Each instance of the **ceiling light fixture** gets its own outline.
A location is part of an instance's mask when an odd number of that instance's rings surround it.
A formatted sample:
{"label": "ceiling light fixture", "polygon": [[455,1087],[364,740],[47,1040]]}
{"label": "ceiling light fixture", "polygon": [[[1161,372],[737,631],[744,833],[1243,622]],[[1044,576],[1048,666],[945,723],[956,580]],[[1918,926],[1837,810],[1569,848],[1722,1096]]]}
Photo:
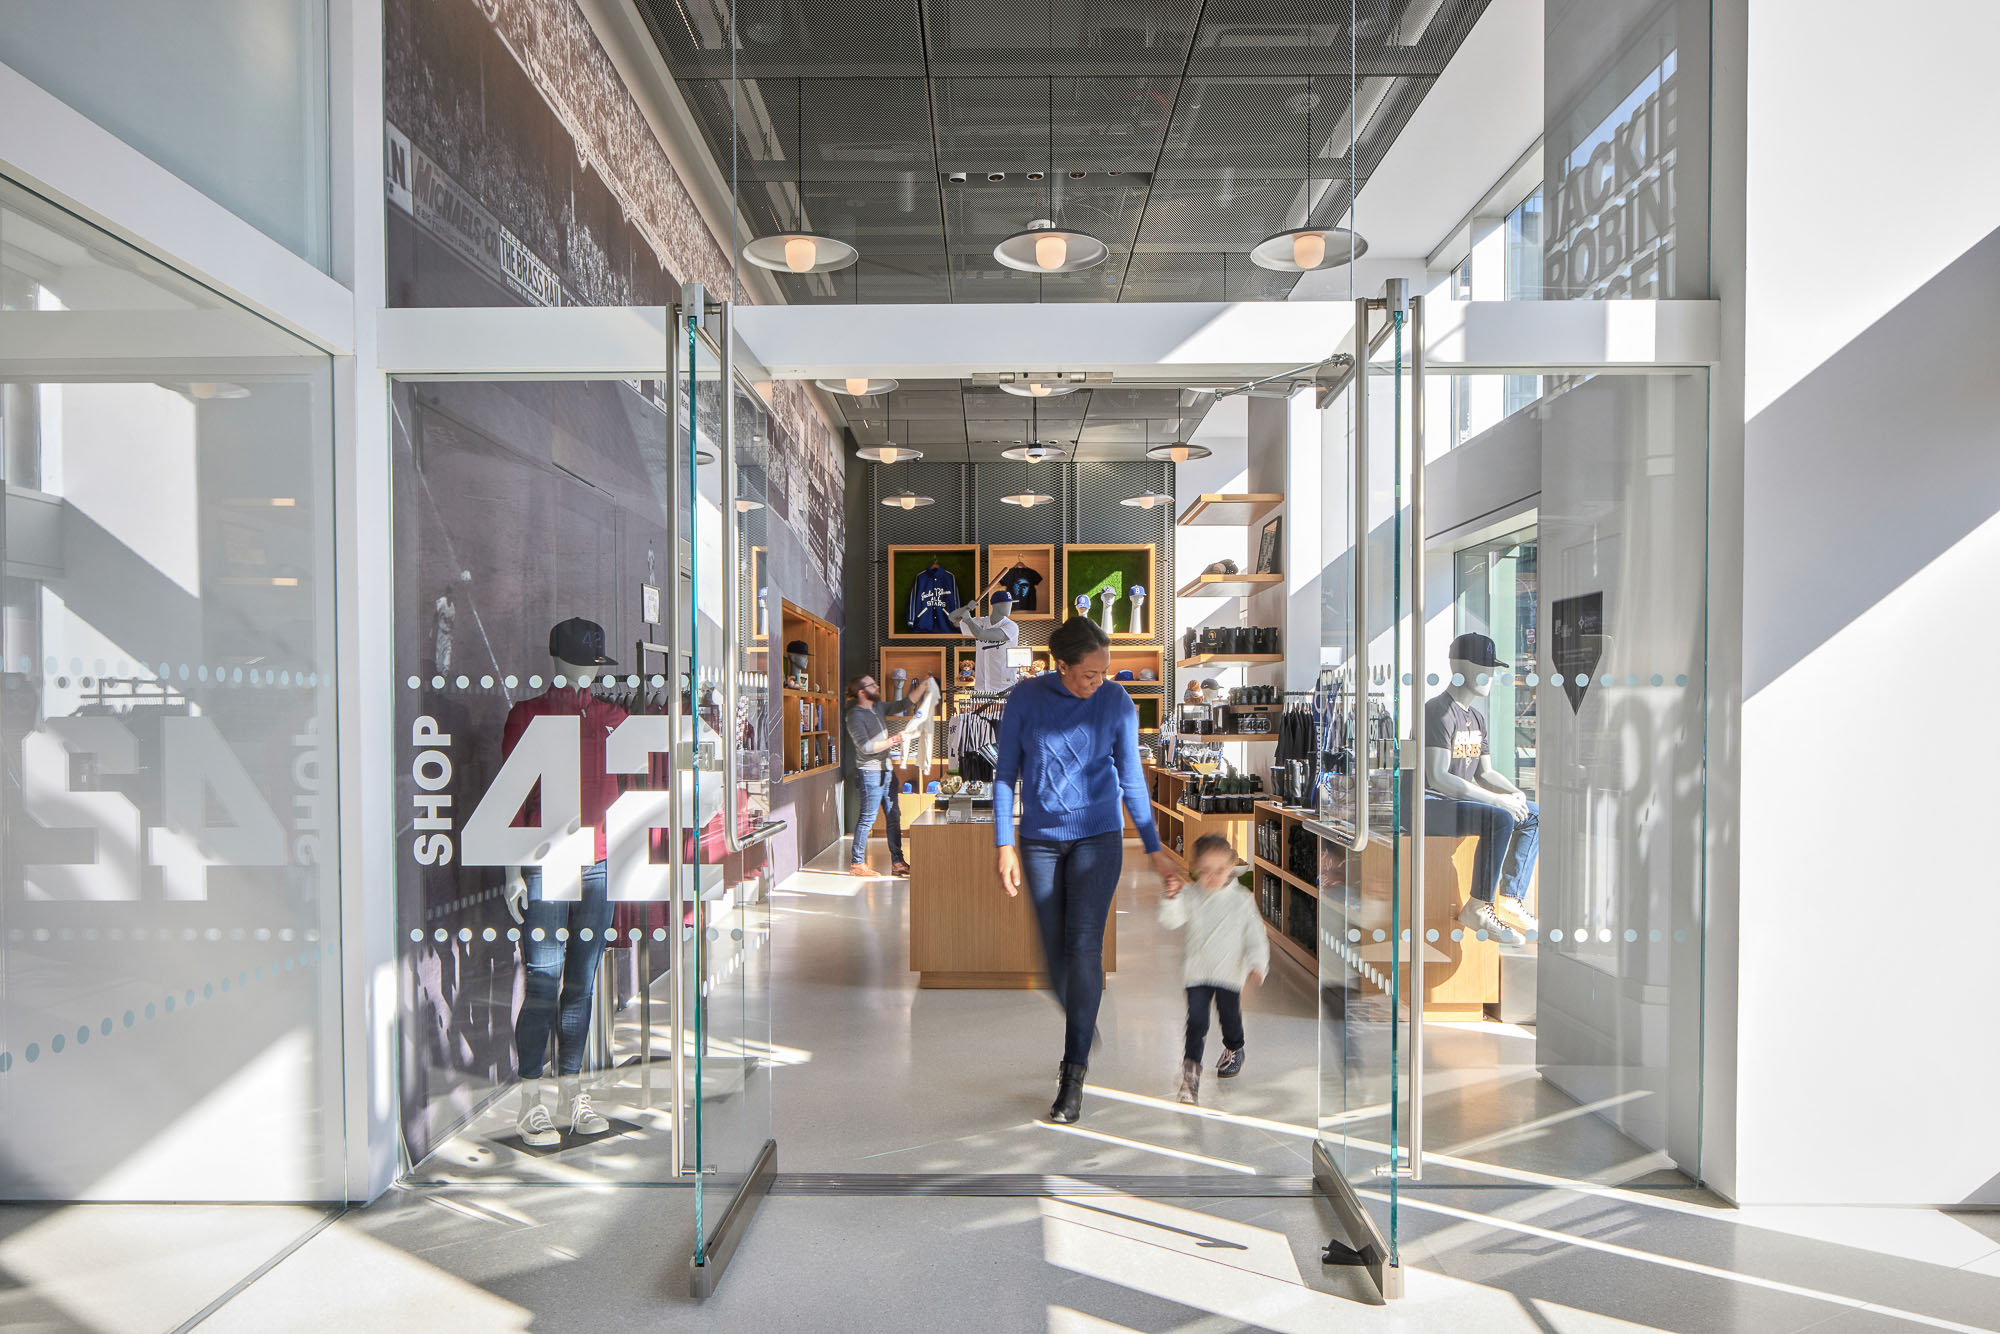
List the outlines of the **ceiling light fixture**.
{"label": "ceiling light fixture", "polygon": [[1031,509],[1039,505],[1053,502],[1054,498],[1045,494],[1026,492],[999,497],[1001,502]]}
{"label": "ceiling light fixture", "polygon": [[864,447],[856,451],[859,457],[882,465],[892,465],[898,462],[914,461],[924,457],[922,451],[889,443]]}
{"label": "ceiling light fixture", "polygon": [[765,505],[759,501],[747,498],[740,498],[735,502],[738,513],[748,513],[764,509]]}
{"label": "ceiling light fixture", "polygon": [[1304,95],[1292,98],[1290,104],[1302,111],[1305,119],[1305,226],[1281,231],[1265,238],[1251,250],[1251,260],[1261,268],[1283,272],[1308,272],[1335,268],[1350,264],[1368,251],[1366,242],[1349,228],[1312,226],[1311,216],[1314,205],[1312,167],[1316,150],[1310,118],[1316,98],[1308,75]]}
{"label": "ceiling light fixture", "polygon": [[1001,383],[1000,388],[1010,394],[1023,397],[1044,398],[1064,396],[1076,391],[1079,386],[1057,380],[1041,379],[1029,379]]}
{"label": "ceiling light fixture", "polygon": [[1062,447],[1056,444],[1041,442],[1018,443],[1002,452],[1002,458],[1034,463],[1051,460],[1062,461],[1065,457]]}
{"label": "ceiling light fixture", "polygon": [[858,250],[847,242],[810,232],[806,227],[803,182],[804,141],[803,128],[803,79],[795,80],[797,124],[795,151],[798,170],[796,179],[797,227],[794,231],[758,238],[745,245],[741,253],[746,261],[764,269],[798,275],[829,272],[853,265],[858,259]]}
{"label": "ceiling light fixture", "polygon": [[1144,493],[1139,495],[1123,499],[1119,504],[1147,510],[1162,505],[1172,506],[1175,497],[1158,493]]}
{"label": "ceiling light fixture", "polygon": [[[1105,243],[1089,233],[1060,227],[1052,219],[1039,219],[1030,223],[1027,229],[1006,238],[994,248],[994,257],[1004,266],[1020,271],[1046,275],[1078,272],[1103,263],[1110,251]],[[1053,77],[1048,82],[1048,139],[1050,159],[1045,187],[1051,215],[1058,213],[1054,196],[1054,150]]]}
{"label": "ceiling light fixture", "polygon": [[1213,452],[1206,447],[1179,442],[1148,447],[1144,456],[1151,460],[1179,464],[1210,457]]}
{"label": "ceiling light fixture", "polygon": [[935,503],[932,498],[915,494],[906,490],[885,498],[882,503],[887,507],[898,508],[908,511]]}
{"label": "ceiling light fixture", "polygon": [[872,397],[891,392],[899,387],[899,381],[892,378],[869,379],[857,377],[819,379],[814,382],[817,387],[826,392],[857,397]]}

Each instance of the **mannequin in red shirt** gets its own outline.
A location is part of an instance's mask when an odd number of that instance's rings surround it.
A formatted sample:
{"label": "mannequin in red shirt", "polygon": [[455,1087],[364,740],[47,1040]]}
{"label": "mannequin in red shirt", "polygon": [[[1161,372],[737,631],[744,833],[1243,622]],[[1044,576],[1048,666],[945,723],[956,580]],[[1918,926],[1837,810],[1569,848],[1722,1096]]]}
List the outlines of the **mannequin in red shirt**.
{"label": "mannequin in red shirt", "polygon": [[[579,718],[581,821],[594,829],[594,864],[584,868],[582,897],[578,902],[544,901],[539,867],[508,867],[505,896],[510,913],[525,927],[521,944],[527,974],[524,1001],[516,1022],[516,1044],[523,1095],[517,1127],[525,1145],[548,1148],[562,1141],[561,1116],[572,1134],[588,1136],[606,1133],[610,1124],[594,1107],[580,1073],[589,1027],[595,980],[614,917],[607,886],[605,814],[618,795],[618,777],[606,772],[606,738],[628,717],[625,710],[592,694],[589,687],[601,668],[617,665],[604,652],[603,629],[595,623],[575,617],[553,627],[549,644],[556,684],[542,695],[513,705],[503,731],[503,756],[512,752],[534,718],[566,714]],[[556,1037],[558,1079],[545,1078],[546,1051],[552,1027]],[[513,823],[531,825],[539,823],[538,799],[530,797]]]}

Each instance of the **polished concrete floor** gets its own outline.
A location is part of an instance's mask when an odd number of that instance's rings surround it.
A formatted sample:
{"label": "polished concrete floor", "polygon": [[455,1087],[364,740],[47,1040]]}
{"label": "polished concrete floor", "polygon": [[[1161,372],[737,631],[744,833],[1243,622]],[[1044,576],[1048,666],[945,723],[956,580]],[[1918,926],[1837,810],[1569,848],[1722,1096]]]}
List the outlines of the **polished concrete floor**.
{"label": "polished concrete floor", "polygon": [[[1110,986],[1082,1124],[1058,1129],[1039,1120],[1051,1092],[1061,1017],[1044,993],[919,991],[906,967],[906,885],[845,876],[839,849],[773,892],[770,936],[730,963],[769,983],[773,1032],[749,1090],[711,1069],[710,1133],[752,1132],[756,1091],[766,1090],[783,1173],[715,1298],[702,1307],[685,1296],[694,1228],[692,1192],[665,1181],[672,1105],[663,1065],[629,1065],[596,1079],[610,1134],[537,1152],[518,1143],[508,1094],[425,1163],[414,1182],[336,1218],[311,1209],[195,1206],[0,1207],[0,1330],[101,1334],[284,1330],[565,1331],[680,1330],[977,1331],[1488,1330],[2000,1330],[2000,1217],[1913,1210],[1732,1210],[1535,1076],[1532,1031],[1499,1024],[1430,1026],[1427,1185],[1402,1190],[1395,1206],[1408,1296],[1388,1309],[1371,1305],[1359,1271],[1321,1265],[1318,1251],[1337,1226],[1323,1202],[1302,1190],[1319,1102],[1318,996],[1313,978],[1283,961],[1246,1001],[1250,1065],[1240,1080],[1205,1082],[1202,1107],[1172,1101],[1181,1019],[1176,953],[1154,923],[1155,886],[1134,874],[1119,889],[1120,966]],[[1364,1104],[1341,1124],[1356,1177],[1383,1218],[1385,1111]],[[629,1059],[648,1039],[631,1009],[616,1022],[613,1049]],[[664,1002],[651,1041],[665,1051]]]}

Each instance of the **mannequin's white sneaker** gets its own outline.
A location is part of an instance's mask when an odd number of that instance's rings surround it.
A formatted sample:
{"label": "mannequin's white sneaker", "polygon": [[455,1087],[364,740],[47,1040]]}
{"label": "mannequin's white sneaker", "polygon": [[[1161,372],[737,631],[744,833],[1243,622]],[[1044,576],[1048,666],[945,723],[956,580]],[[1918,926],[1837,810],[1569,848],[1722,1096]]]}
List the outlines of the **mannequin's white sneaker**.
{"label": "mannequin's white sneaker", "polygon": [[1539,930],[1538,920],[1527,907],[1524,899],[1506,898],[1504,902],[1508,918],[1522,930],[1530,934],[1536,934]]}
{"label": "mannequin's white sneaker", "polygon": [[1498,916],[1491,903],[1475,899],[1468,902],[1460,914],[1458,919],[1462,926],[1473,930],[1486,932],[1488,937],[1504,944],[1523,944],[1526,936]]}
{"label": "mannequin's white sneaker", "polygon": [[609,1121],[595,1109],[588,1089],[579,1088],[570,1101],[570,1129],[573,1134],[588,1136],[603,1134],[610,1129]]}
{"label": "mannequin's white sneaker", "polygon": [[540,1100],[533,1100],[525,1106],[517,1122],[517,1129],[524,1144],[533,1147],[549,1147],[560,1143],[561,1133],[555,1125],[547,1107]]}

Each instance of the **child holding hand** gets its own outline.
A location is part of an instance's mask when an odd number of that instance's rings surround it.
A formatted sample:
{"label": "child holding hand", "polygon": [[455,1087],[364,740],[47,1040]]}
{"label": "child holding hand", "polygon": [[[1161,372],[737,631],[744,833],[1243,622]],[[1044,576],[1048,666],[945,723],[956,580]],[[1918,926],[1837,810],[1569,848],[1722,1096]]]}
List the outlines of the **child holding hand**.
{"label": "child holding hand", "polygon": [[1216,1069],[1220,1078],[1233,1078],[1243,1069],[1245,1041],[1240,1004],[1241,993],[1247,980],[1261,981],[1269,965],[1269,948],[1263,923],[1248,894],[1238,890],[1234,882],[1239,859],[1227,839],[1211,833],[1197,840],[1190,863],[1198,888],[1187,892],[1170,885],[1161,901],[1160,922],[1170,930],[1184,929],[1184,978],[1187,1000],[1187,1022],[1179,1101],[1196,1104],[1211,1003],[1219,1017],[1224,1048]]}

